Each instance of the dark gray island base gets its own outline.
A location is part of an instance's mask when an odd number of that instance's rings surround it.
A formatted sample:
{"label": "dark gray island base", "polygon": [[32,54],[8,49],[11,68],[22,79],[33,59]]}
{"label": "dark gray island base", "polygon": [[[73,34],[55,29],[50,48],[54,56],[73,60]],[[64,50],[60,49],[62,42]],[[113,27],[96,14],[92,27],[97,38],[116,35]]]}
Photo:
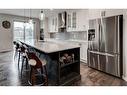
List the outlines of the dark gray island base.
{"label": "dark gray island base", "polygon": [[[62,45],[64,44],[55,43],[51,42],[42,42],[34,41],[30,42],[22,41],[21,42],[27,45],[32,52],[36,52],[36,53],[39,57],[39,58],[43,60],[44,58],[47,62],[47,66],[48,78],[48,85],[52,86],[61,85],[59,86],[64,85],[72,85],[77,81],[81,79],[80,70],[80,48],[79,46],[75,46],[69,45],[71,46],[66,46],[66,44]],[[63,58],[64,55],[68,55],[68,58],[70,58],[70,61],[66,60],[62,63],[60,59]],[[73,55],[73,59],[69,57],[69,56]],[[52,47],[52,51],[51,49]]]}

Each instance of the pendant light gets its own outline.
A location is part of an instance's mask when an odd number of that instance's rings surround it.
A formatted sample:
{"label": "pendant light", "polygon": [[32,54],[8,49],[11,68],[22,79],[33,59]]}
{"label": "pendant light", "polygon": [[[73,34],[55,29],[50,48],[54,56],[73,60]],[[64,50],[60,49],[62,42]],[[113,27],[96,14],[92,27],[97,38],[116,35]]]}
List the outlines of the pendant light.
{"label": "pendant light", "polygon": [[25,8],[24,10],[24,24],[23,24],[25,28],[26,23],[25,20]]}
{"label": "pendant light", "polygon": [[44,20],[44,14],[42,10],[41,9],[40,19],[43,20]]}

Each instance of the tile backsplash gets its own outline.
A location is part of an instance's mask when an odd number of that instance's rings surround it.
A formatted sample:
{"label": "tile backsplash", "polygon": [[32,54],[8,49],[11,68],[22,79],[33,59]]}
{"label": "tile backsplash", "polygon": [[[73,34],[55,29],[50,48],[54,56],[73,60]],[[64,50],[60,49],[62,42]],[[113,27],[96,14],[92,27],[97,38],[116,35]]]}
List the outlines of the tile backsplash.
{"label": "tile backsplash", "polygon": [[76,31],[72,32],[62,32],[52,33],[50,34],[50,38],[58,39],[63,40],[67,40],[71,39],[78,40],[87,40],[87,31]]}

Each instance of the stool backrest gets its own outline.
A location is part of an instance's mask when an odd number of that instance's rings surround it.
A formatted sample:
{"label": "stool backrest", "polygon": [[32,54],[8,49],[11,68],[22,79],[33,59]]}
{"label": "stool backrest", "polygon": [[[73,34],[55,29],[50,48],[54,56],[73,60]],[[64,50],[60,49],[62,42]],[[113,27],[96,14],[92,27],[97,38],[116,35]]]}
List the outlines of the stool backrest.
{"label": "stool backrest", "polygon": [[15,43],[16,47],[14,48],[19,49],[20,48],[20,44],[19,43]]}
{"label": "stool backrest", "polygon": [[30,52],[28,53],[27,53],[29,61],[30,59],[34,59],[36,61],[36,65],[32,67],[37,68],[41,68],[42,67],[42,63],[38,57],[37,57],[35,53]]}
{"label": "stool backrest", "polygon": [[21,48],[21,52],[24,53],[25,53],[26,48],[22,45],[19,47]]}

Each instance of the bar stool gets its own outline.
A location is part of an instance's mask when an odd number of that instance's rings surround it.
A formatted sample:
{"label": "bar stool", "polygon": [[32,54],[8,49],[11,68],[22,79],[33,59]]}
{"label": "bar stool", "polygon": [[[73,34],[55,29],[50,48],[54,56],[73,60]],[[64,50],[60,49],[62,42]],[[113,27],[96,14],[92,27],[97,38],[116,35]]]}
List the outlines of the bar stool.
{"label": "bar stool", "polygon": [[22,44],[19,42],[14,41],[13,44],[14,42],[15,47],[15,51],[14,60],[17,55],[18,55],[18,70],[19,68],[20,58],[21,54],[21,50]]}
{"label": "bar stool", "polygon": [[28,55],[27,57],[28,47],[24,44],[22,44],[21,49],[21,55],[22,59],[21,70],[21,79],[22,77],[22,76],[24,64],[26,65],[26,72],[28,70],[27,66],[28,68]]}
{"label": "bar stool", "polygon": [[15,47],[14,53],[15,51],[14,56],[14,61],[16,57],[19,52],[20,48],[20,46],[18,42],[14,41],[13,42],[13,43]]}
{"label": "bar stool", "polygon": [[[28,63],[29,63],[31,69],[30,72],[29,81],[28,79],[29,84],[33,86],[36,85],[46,85],[44,86],[48,85],[48,78],[46,66],[46,61],[44,60],[41,61],[36,55],[35,53],[28,53],[28,57],[29,59]],[[42,82],[38,84],[37,81],[38,83],[37,78],[39,76],[40,76],[42,80],[41,79]],[[40,73],[39,71],[40,69]]]}

